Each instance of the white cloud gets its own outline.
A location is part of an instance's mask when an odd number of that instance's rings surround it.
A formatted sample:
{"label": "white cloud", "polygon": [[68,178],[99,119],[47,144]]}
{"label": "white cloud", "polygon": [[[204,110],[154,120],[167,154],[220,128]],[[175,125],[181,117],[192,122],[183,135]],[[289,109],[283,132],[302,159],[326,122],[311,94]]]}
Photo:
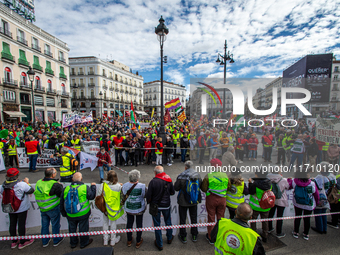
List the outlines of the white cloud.
{"label": "white cloud", "polygon": [[184,76],[179,70],[167,70],[169,71],[165,71],[164,74],[166,79],[165,80],[176,83],[177,84],[183,85],[185,77]]}
{"label": "white cloud", "polygon": [[215,63],[203,63],[201,64],[197,64],[193,66],[191,66],[186,70],[188,71],[190,75],[194,75],[199,74],[197,75],[210,74],[215,68],[216,70],[216,66]]}

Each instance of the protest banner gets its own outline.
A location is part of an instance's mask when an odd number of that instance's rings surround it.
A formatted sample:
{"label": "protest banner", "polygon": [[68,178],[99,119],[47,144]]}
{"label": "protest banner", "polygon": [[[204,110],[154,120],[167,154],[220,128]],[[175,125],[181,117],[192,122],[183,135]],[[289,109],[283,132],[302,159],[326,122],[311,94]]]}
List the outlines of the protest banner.
{"label": "protest banner", "polygon": [[146,123],[142,122],[138,123],[141,129],[147,128],[145,129],[149,128],[151,123],[146,122],[148,123]]}
{"label": "protest banner", "polygon": [[82,169],[90,167],[92,172],[97,166],[98,158],[95,156],[82,152],[80,154],[80,166],[79,170],[84,170]]}
{"label": "protest banner", "polygon": [[80,151],[73,148],[67,147],[69,146],[63,146],[68,149],[69,149],[69,153],[75,157],[79,152],[80,154]]}
{"label": "protest banner", "polygon": [[64,113],[63,116],[62,125],[63,129],[64,127],[73,126],[71,125],[75,124],[76,118],[77,118],[75,113]]}
{"label": "protest banner", "polygon": [[[54,154],[54,150],[50,149],[43,149],[42,152],[41,156],[38,157],[37,162],[37,168],[42,167],[46,168],[51,166],[50,163],[50,156]],[[25,152],[25,148],[23,148],[17,147],[17,152],[19,168],[28,168],[29,166],[29,158]],[[53,167],[59,167],[54,165]]]}
{"label": "protest banner", "polygon": [[[33,194],[29,194],[29,198],[31,206],[28,212],[26,224],[26,228],[41,226],[41,215]],[[90,201],[91,213],[89,219],[90,227],[103,227],[103,213],[95,207],[94,200]],[[197,223],[206,223],[209,221],[207,219],[208,215],[205,203],[206,197],[205,193],[201,193],[202,195],[202,201],[197,206]],[[173,226],[179,224],[179,210],[177,200],[178,191],[174,196],[171,196],[171,222]],[[294,207],[292,202],[293,198],[293,191],[289,189],[286,193],[288,197],[288,201],[289,207],[284,211],[284,216],[295,216]],[[9,227],[9,219],[8,215],[0,211],[0,222],[4,223],[0,225],[0,231],[8,231]],[[144,216],[143,223],[144,227],[153,227],[152,216],[148,213],[148,207]],[[66,217],[61,217],[61,230],[68,230],[68,225]],[[117,220],[117,224],[122,224],[126,225],[127,219],[126,213],[120,218]],[[204,227],[199,227],[198,230],[200,232],[206,232],[208,228]],[[161,217],[161,226],[165,225],[163,217]],[[246,202],[249,202],[249,195],[246,196]],[[226,210],[225,217],[228,218],[228,210]],[[101,184],[97,184],[97,189],[99,188]],[[174,235],[176,235],[176,229],[174,229]],[[35,184],[32,184],[32,187],[35,187]],[[86,185],[91,186],[88,182]],[[189,218],[189,223],[191,223]],[[165,232],[163,230],[163,235]]]}
{"label": "protest banner", "polygon": [[0,160],[0,171],[6,170],[6,169],[4,161],[2,154],[1,153]]}
{"label": "protest banner", "polygon": [[100,150],[100,145],[99,141],[82,141],[82,151],[91,155],[97,156],[96,155]]}
{"label": "protest banner", "polygon": [[314,118],[306,118],[307,126],[308,124],[309,131],[312,131],[313,126],[316,124],[316,120],[318,119]]}
{"label": "protest banner", "polygon": [[323,119],[319,116],[316,121],[316,139],[319,141],[326,142],[332,144],[340,144],[340,121],[339,119],[329,120],[325,120]]}

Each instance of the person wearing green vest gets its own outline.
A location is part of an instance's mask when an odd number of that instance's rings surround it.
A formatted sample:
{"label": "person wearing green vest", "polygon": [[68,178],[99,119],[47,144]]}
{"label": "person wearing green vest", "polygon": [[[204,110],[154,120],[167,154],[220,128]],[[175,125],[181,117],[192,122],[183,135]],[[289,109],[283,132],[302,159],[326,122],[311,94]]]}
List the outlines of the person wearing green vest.
{"label": "person wearing green vest", "polygon": [[[82,175],[79,171],[73,175],[73,176],[71,185],[65,187],[62,195],[60,201],[60,210],[63,217],[67,217],[69,230],[69,233],[76,233],[78,225],[79,227],[79,232],[89,232],[89,218],[91,214],[91,209],[89,200],[94,200],[96,195],[96,183],[91,183],[91,187],[89,187],[82,182]],[[76,213],[66,212],[68,197],[68,193],[76,190],[78,194],[78,198],[79,204],[80,210]],[[92,243],[94,239],[90,239],[89,236],[80,236],[80,248],[82,249],[86,247]],[[79,242],[78,237],[74,236],[70,238],[71,248],[75,248]]]}
{"label": "person wearing green vest", "polygon": [[328,157],[327,152],[330,144],[328,142],[324,142],[326,143],[322,146],[322,160],[324,161],[328,161]]}
{"label": "person wearing green vest", "polygon": [[265,253],[264,247],[263,247],[260,236],[253,230],[249,227],[248,222],[252,217],[253,209],[246,203],[241,203],[236,210],[236,216],[233,220],[223,218],[217,222],[213,229],[211,233],[212,240],[215,244],[215,255],[231,254],[238,255],[264,255]]}
{"label": "person wearing green vest", "polygon": [[[227,174],[217,170],[221,169],[222,163],[219,159],[215,158],[210,161],[211,166],[210,173],[205,176],[202,182],[201,190],[206,193],[206,208],[208,215],[208,222],[215,222],[215,217],[217,220],[221,219],[224,215],[226,207],[226,198],[229,182]],[[206,239],[208,240],[209,244],[213,245],[213,242],[211,240],[211,231],[213,228],[213,226],[207,226],[208,233],[206,235]]]}
{"label": "person wearing green vest", "polygon": [[[261,218],[261,219],[268,218],[269,218],[269,214],[270,208],[266,209],[262,209],[260,206],[259,202],[261,199],[265,191],[271,190],[271,183],[270,179],[267,178],[267,172],[263,172],[261,168],[260,171],[255,173],[255,180],[249,178],[249,195],[250,193],[249,203],[250,205],[253,210],[253,219],[257,219],[260,214]],[[269,228],[268,222],[262,222],[262,240],[263,242],[267,242],[268,232],[268,226]],[[251,227],[255,232],[256,230],[256,223],[251,223]]]}
{"label": "person wearing green vest", "polygon": [[176,159],[178,157],[176,152],[177,150],[177,144],[179,144],[180,140],[180,134],[176,131],[178,130],[174,130],[173,133],[172,137],[173,136],[174,149],[173,151],[174,159]]}
{"label": "person wearing green vest", "polygon": [[[118,176],[114,170],[110,170],[107,174],[107,179],[103,181],[102,185],[99,186],[97,190],[97,196],[100,196],[103,192],[107,213],[103,215],[103,231],[109,230],[116,230],[116,221],[125,213],[121,205],[121,194],[122,184],[118,182]],[[120,241],[121,237],[116,235],[116,233],[111,233],[111,237],[108,233],[103,235],[104,242],[104,246],[108,245],[110,239],[110,245],[113,246]]]}
{"label": "person wearing green vest", "polygon": [[294,141],[292,135],[292,131],[290,130],[289,129],[285,135],[284,139],[282,140],[282,144],[284,151],[285,149],[286,157],[286,161],[289,162],[290,162],[291,158],[291,143],[295,142]]}
{"label": "person wearing green vest", "polygon": [[50,164],[53,165],[60,165],[60,177],[61,175],[60,181],[63,182],[72,182],[72,177],[75,172],[76,171],[71,171],[71,159],[74,159],[74,156],[68,152],[69,150],[68,148],[64,147],[62,147],[60,151],[61,151],[61,155],[59,154],[57,154],[58,158],[56,159],[54,159],[54,155],[51,155],[50,158]]}
{"label": "person wearing green vest", "polygon": [[[36,201],[41,213],[41,235],[49,234],[49,226],[51,221],[52,229],[52,234],[60,234],[60,197],[63,191],[63,187],[56,178],[57,172],[55,168],[47,168],[45,171],[45,178],[37,181],[34,193]],[[59,245],[64,239],[64,237],[57,237],[53,239],[53,243],[55,247]],[[47,247],[52,239],[48,238],[43,238],[42,243],[44,248]]]}
{"label": "person wearing green vest", "polygon": [[18,166],[17,154],[16,147],[17,147],[15,142],[14,138],[11,138],[10,141],[7,146],[7,151],[9,159],[9,164],[12,168],[14,165],[14,161],[15,161],[17,168]]}
{"label": "person wearing green vest", "polygon": [[72,138],[71,143],[73,147],[73,148],[80,151],[81,149],[81,142],[79,138],[78,140],[78,135],[74,135],[73,140]]}

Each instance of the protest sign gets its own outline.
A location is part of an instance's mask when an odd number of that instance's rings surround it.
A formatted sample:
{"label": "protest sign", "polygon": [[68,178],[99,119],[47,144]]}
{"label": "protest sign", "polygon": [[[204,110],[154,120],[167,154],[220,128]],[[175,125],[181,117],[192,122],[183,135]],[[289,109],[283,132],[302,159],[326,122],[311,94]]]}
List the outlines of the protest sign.
{"label": "protest sign", "polygon": [[97,156],[96,155],[100,150],[100,145],[99,141],[82,141],[82,151],[91,155]]}
{"label": "protest sign", "polygon": [[97,166],[98,158],[92,155],[82,152],[80,154],[80,168],[78,169],[83,170],[85,168],[86,168],[90,167],[92,172]]}
{"label": "protest sign", "polygon": [[0,160],[0,171],[6,170],[5,163],[4,165],[4,160],[2,155],[1,153]]}
{"label": "protest sign", "polygon": [[[37,168],[42,167],[50,167],[50,156],[54,154],[54,150],[50,149],[43,149],[42,152],[41,156],[38,157],[37,162]],[[18,146],[17,150],[17,154],[18,158],[19,168],[28,168],[29,166],[29,158],[27,154],[25,152],[25,148],[19,148]],[[59,166],[55,166],[53,167],[57,167]]]}
{"label": "protest sign", "polygon": [[325,142],[333,144],[340,144],[340,121],[339,119],[329,120],[325,120],[323,119],[319,116],[316,121],[316,139],[319,141]]}
{"label": "protest sign", "polygon": [[150,123],[147,123],[141,122],[139,123],[138,123],[141,129],[147,128],[146,129],[150,127]]}
{"label": "protest sign", "polygon": [[75,122],[77,117],[75,113],[64,113],[63,116],[62,126],[63,128],[66,127],[71,126],[76,123]]}

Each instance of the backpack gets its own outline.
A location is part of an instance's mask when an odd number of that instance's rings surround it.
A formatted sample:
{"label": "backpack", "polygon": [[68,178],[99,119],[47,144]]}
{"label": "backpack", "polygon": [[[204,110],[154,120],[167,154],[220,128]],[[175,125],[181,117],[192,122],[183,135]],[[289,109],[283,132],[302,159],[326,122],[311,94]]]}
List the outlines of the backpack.
{"label": "backpack", "polygon": [[311,186],[303,187],[296,185],[294,189],[294,196],[296,203],[300,204],[301,205],[305,205],[312,206],[313,202],[309,195],[310,194],[312,193],[312,188]]}
{"label": "backpack", "polygon": [[102,143],[102,147],[103,147],[106,149],[104,150],[108,152],[109,151],[108,142],[109,141],[103,141]]}
{"label": "backpack", "polygon": [[78,160],[77,160],[73,157],[69,157],[70,159],[70,171],[75,172],[77,172],[79,169],[79,164]]}
{"label": "backpack", "polygon": [[278,183],[272,183],[272,191],[274,194],[276,199],[281,199],[282,197],[282,192],[278,184],[282,179],[282,177]]}
{"label": "backpack", "polygon": [[[4,191],[2,195],[2,211],[5,213],[12,213],[17,212],[20,207],[22,200],[18,199],[16,195],[15,194],[14,188],[15,184],[12,188],[4,188]],[[24,194],[23,197],[21,198],[24,198]]]}
{"label": "backpack", "polygon": [[328,201],[327,196],[325,190],[325,185],[324,181],[321,188],[320,188],[317,183],[316,181],[315,183],[319,191],[319,201],[317,205],[319,207],[325,207],[327,205]]}
{"label": "backpack", "polygon": [[270,190],[264,192],[259,202],[260,207],[263,209],[267,209],[271,208],[275,206],[275,197],[274,193]]}
{"label": "backpack", "polygon": [[200,189],[199,184],[199,180],[196,178],[191,178],[187,180],[186,181],[186,189],[183,193],[186,201],[190,204],[197,204],[199,203]]}
{"label": "backpack", "polygon": [[75,214],[79,212],[82,208],[82,206],[79,201],[78,188],[81,186],[73,187],[70,185],[70,189],[65,199],[65,209],[68,214]]}

